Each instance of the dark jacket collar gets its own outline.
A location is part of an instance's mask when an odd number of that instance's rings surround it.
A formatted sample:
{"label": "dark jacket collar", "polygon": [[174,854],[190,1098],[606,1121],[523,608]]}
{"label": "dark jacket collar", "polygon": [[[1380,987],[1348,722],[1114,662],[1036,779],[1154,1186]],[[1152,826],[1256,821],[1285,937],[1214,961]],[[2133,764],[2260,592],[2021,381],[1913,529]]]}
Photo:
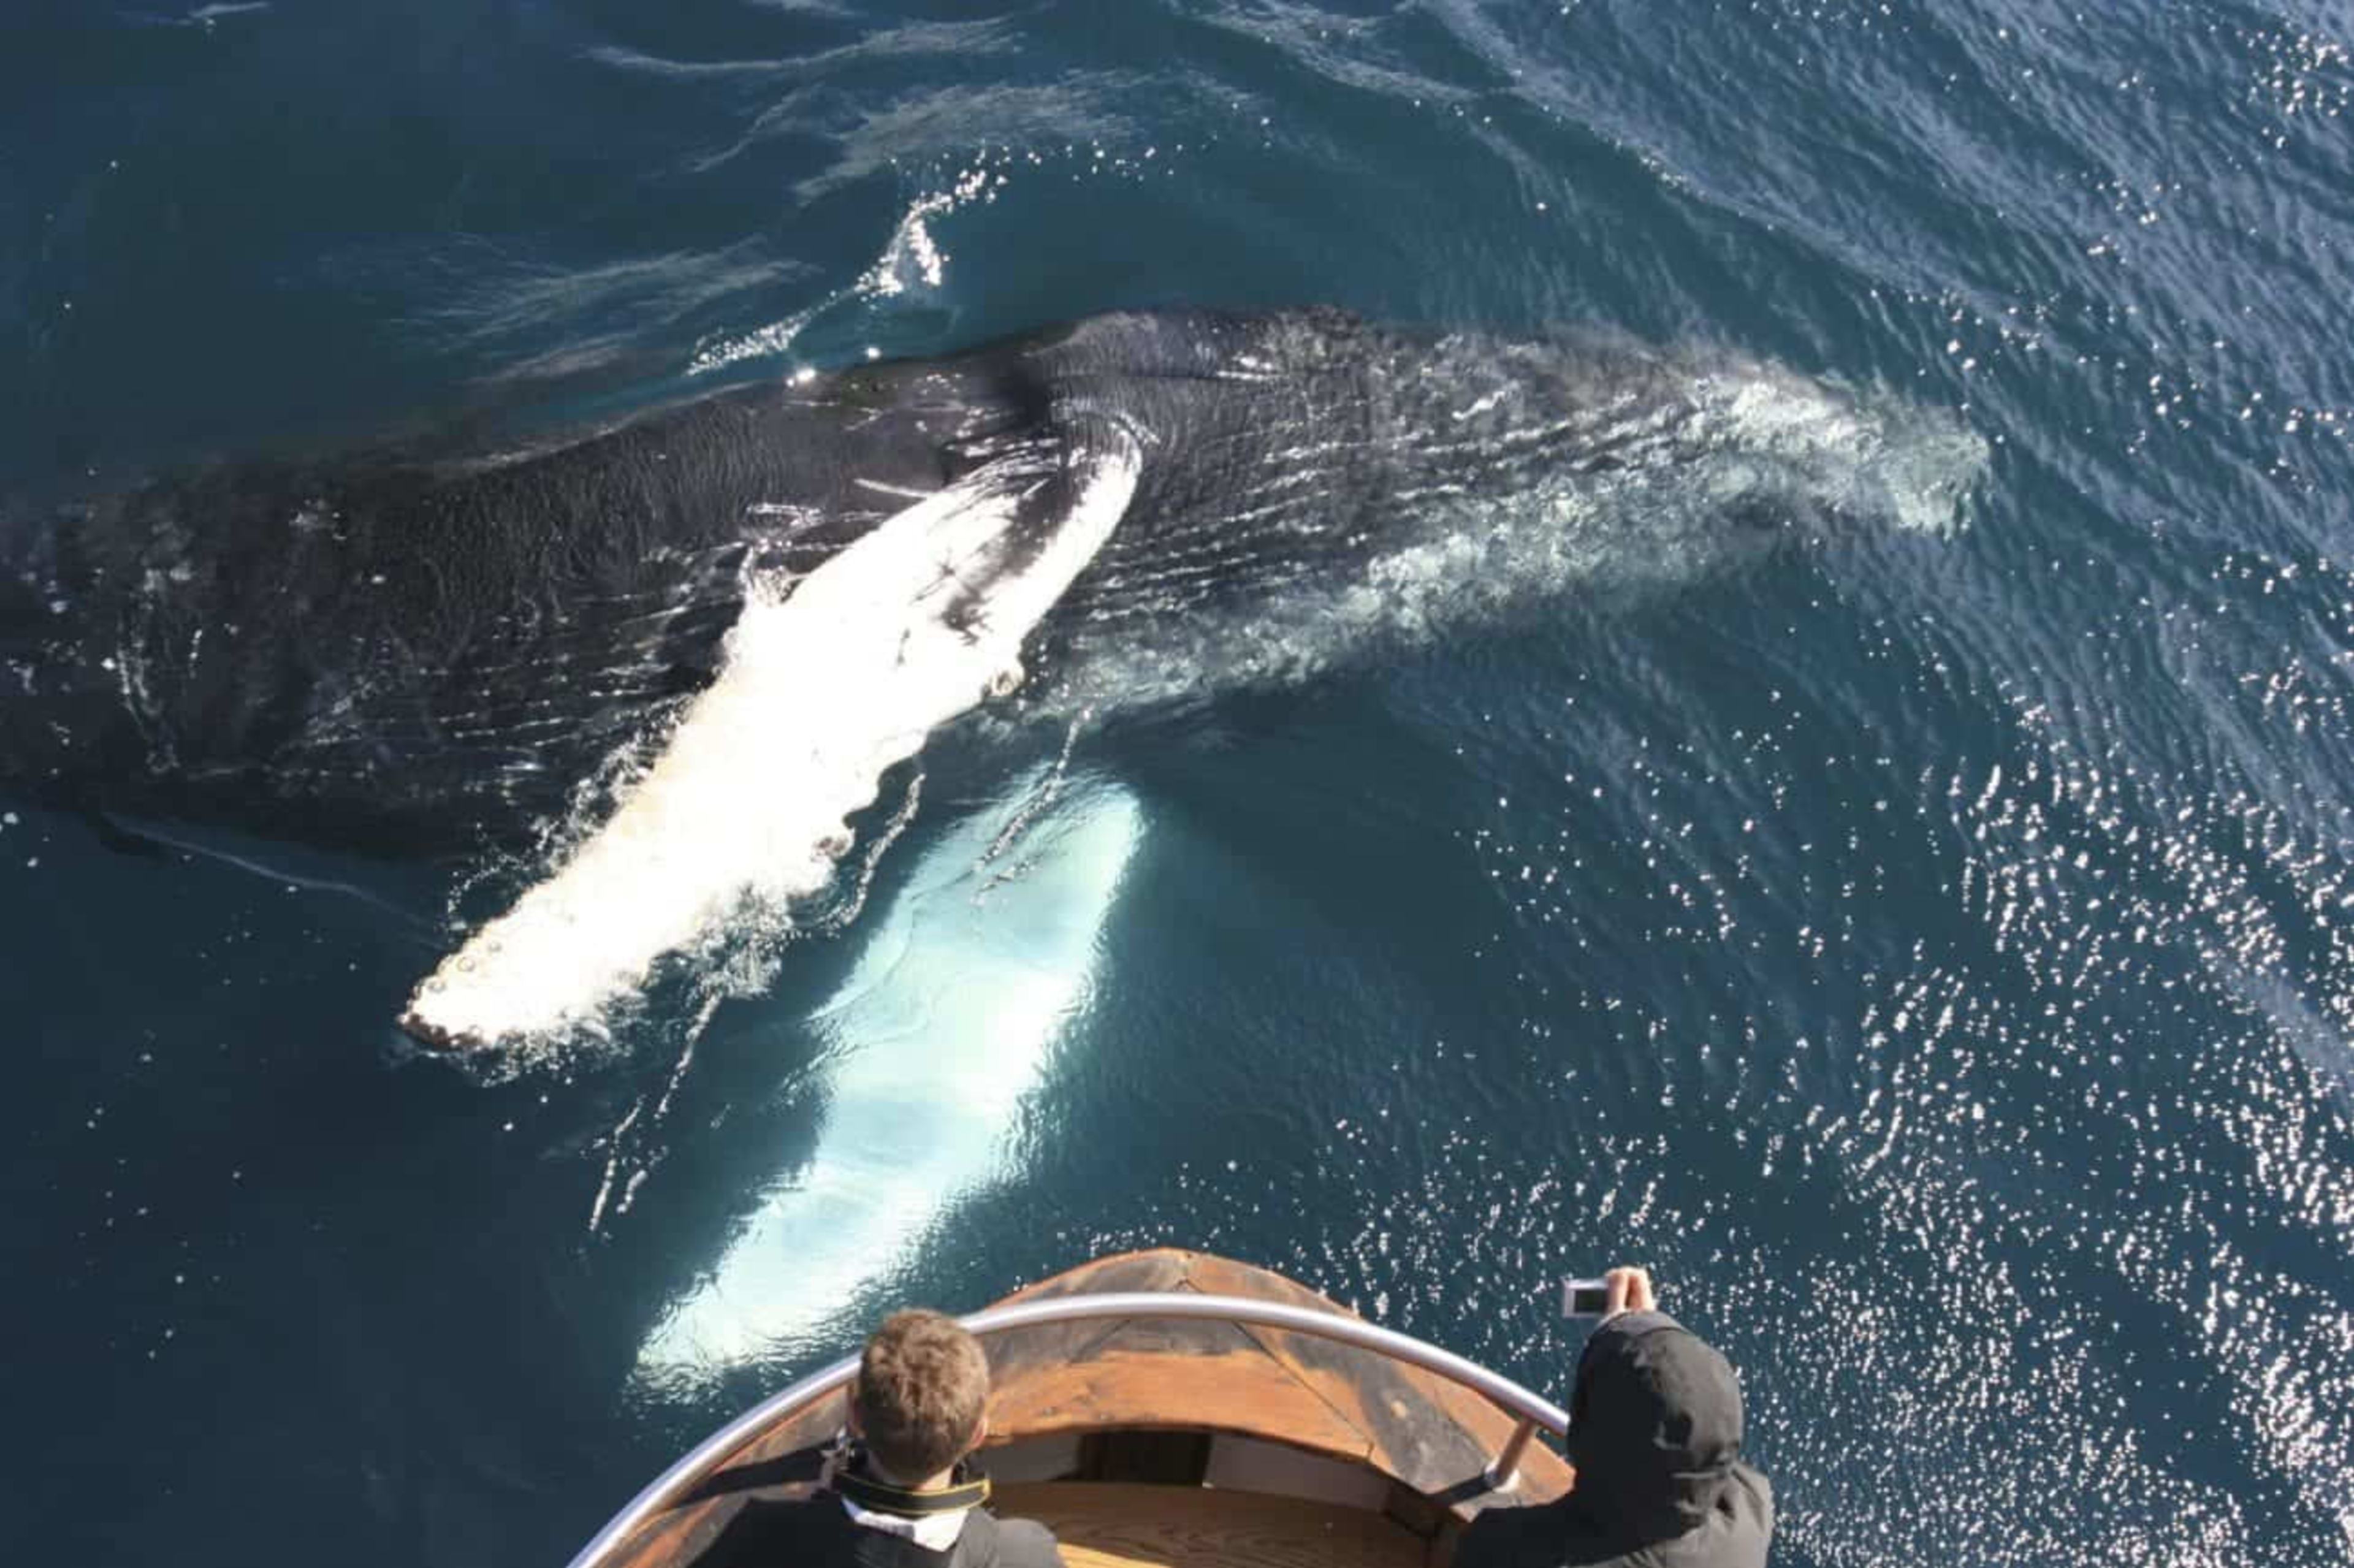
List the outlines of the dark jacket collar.
{"label": "dark jacket collar", "polygon": [[880,1478],[858,1451],[854,1450],[832,1476],[832,1488],[837,1494],[870,1512],[916,1518],[964,1510],[988,1502],[991,1482],[960,1463],[955,1467],[949,1486],[927,1489],[909,1489]]}

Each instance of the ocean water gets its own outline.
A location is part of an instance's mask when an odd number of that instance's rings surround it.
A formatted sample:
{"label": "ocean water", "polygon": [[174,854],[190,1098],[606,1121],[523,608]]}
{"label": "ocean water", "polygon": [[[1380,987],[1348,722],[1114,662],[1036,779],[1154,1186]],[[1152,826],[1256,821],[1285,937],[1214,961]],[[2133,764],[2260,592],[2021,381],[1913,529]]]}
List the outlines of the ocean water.
{"label": "ocean water", "polygon": [[1800,396],[1769,402],[1826,475],[1872,468],[1879,503],[1812,542],[1713,559],[1708,496],[1662,492],[1603,520],[1519,517],[1502,549],[1425,550],[1365,595],[1130,642],[1097,638],[1025,718],[960,724],[893,783],[825,906],[679,965],[605,1033],[448,1064],[408,1048],[392,1025],[414,984],[565,838],[402,859],[206,823],[149,821],[150,853],[120,853],[77,817],[0,800],[0,1274],[7,1282],[0,1535],[28,1561],[465,1564],[560,1560],[681,1446],[904,1299],[964,1309],[1103,1250],[1174,1242],[1262,1263],[1562,1396],[1577,1340],[1552,1313],[1557,1278],[1632,1260],[1742,1369],[1787,1564],[2322,1564],[2354,1560],[2354,23],[2321,5],[1211,3],[255,1],[196,8],[14,0],[0,16],[0,494],[38,502],[223,456],[601,418],[699,389],[951,347],[1115,308],[1323,304],[1445,334],[1593,333],[1749,365],[1938,438],[1881,446]]}

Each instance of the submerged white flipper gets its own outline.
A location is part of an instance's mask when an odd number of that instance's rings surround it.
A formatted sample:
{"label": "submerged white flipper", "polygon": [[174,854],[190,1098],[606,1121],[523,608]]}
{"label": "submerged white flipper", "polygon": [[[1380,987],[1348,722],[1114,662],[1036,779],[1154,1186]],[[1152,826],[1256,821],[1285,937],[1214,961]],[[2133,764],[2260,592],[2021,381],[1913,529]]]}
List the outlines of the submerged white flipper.
{"label": "submerged white flipper", "polygon": [[[716,682],[690,704],[660,755],[606,823],[509,911],[481,928],[414,993],[403,1026],[435,1044],[470,1044],[555,1033],[594,1020],[609,1002],[642,985],[655,960],[708,937],[748,901],[774,907],[823,889],[847,838],[846,818],[873,801],[883,772],[918,749],[929,731],[968,711],[1019,668],[1022,642],[1110,535],[1135,489],[1135,445],[1119,437],[1102,454],[1075,458],[1068,472],[996,463],[897,514],[797,582],[753,582]],[[1047,486],[1067,484],[1067,507],[1043,520],[1033,503]]]}
{"label": "submerged white flipper", "polygon": [[925,855],[868,941],[852,975],[812,1020],[843,1054],[831,1076],[820,1139],[806,1165],[782,1175],[707,1274],[673,1304],[640,1351],[639,1375],[659,1383],[689,1384],[816,1332],[888,1275],[958,1198],[1001,1174],[1006,1139],[1025,1098],[1092,991],[1099,945],[1123,875],[1142,836],[1142,810],[1127,790],[1105,786],[1065,802],[1026,830],[1027,868],[1009,879],[985,861],[1006,813],[986,813],[960,826]]}

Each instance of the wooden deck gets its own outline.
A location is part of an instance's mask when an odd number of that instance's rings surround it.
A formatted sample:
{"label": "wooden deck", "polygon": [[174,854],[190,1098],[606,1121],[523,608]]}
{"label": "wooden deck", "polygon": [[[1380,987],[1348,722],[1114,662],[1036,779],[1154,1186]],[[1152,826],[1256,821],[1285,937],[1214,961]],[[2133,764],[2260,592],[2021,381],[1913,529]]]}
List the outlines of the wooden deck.
{"label": "wooden deck", "polygon": [[1037,1520],[1055,1531],[1068,1568],[1425,1568],[1426,1542],[1382,1515],[1297,1499],[1187,1487],[1061,1482],[1009,1486],[1000,1489],[993,1510],[1002,1517]]}
{"label": "wooden deck", "polygon": [[[1214,1321],[1133,1319],[1079,1323],[1009,1334],[989,1344],[995,1387],[989,1423],[998,1441],[1066,1431],[1199,1429],[1258,1436],[1377,1470],[1414,1491],[1456,1503],[1464,1517],[1490,1502],[1518,1503],[1558,1498],[1571,1487],[1572,1471],[1557,1453],[1539,1443],[1528,1447],[1516,1487],[1500,1495],[1477,1491],[1478,1478],[1509,1436],[1514,1422],[1477,1393],[1378,1354],[1295,1333]],[[1101,1258],[1013,1295],[1009,1302],[1086,1293],[1136,1291],[1236,1295],[1345,1315],[1342,1308],[1277,1274],[1212,1255],[1169,1248]]]}

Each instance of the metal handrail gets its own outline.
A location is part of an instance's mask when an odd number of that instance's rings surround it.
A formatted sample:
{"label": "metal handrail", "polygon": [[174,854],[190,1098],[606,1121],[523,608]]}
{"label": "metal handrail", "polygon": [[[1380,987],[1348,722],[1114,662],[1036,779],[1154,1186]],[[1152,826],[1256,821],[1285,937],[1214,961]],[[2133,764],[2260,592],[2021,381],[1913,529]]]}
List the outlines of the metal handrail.
{"label": "metal handrail", "polygon": [[[1468,1387],[1520,1420],[1483,1477],[1491,1489],[1509,1485],[1537,1427],[1563,1436],[1569,1424],[1566,1411],[1500,1374],[1411,1336],[1327,1310],[1233,1296],[1184,1293],[1125,1292],[1077,1295],[997,1307],[962,1317],[961,1325],[978,1336],[1043,1325],[1108,1319],[1147,1318],[1217,1320],[1293,1331],[1384,1355]],[[611,1519],[572,1561],[569,1568],[601,1568],[611,1552],[656,1514],[672,1506],[762,1431],[849,1383],[857,1370],[857,1356],[843,1358],[790,1386],[736,1418],[674,1463]]]}

